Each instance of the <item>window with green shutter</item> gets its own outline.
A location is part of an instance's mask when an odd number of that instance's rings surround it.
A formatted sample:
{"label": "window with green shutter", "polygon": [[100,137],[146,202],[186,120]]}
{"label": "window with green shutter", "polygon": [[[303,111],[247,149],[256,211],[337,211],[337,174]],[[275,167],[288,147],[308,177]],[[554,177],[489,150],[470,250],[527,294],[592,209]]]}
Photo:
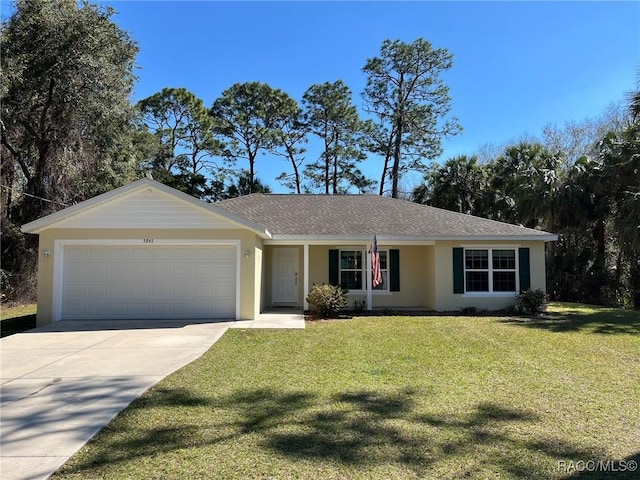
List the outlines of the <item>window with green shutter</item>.
{"label": "window with green shutter", "polygon": [[389,291],[394,292],[400,291],[400,268],[399,249],[390,249],[389,252]]}
{"label": "window with green shutter", "polygon": [[518,289],[518,283],[520,290],[529,288],[530,282],[529,249],[502,248],[498,247],[483,248],[479,247],[469,248],[455,247],[453,251],[453,286],[455,294],[472,293],[515,293]]}
{"label": "window with green shutter", "polygon": [[[366,291],[366,277],[367,271],[366,258],[367,252],[364,248],[355,249],[329,250],[329,283],[351,291]],[[382,283],[372,289],[377,292],[391,292],[400,291],[400,280],[399,249],[379,249]]]}
{"label": "window with green shutter", "polygon": [[530,255],[529,248],[519,248],[519,273],[520,291],[522,291],[530,289]]}
{"label": "window with green shutter", "polygon": [[463,294],[465,290],[464,289],[464,249],[456,247],[457,248],[453,248],[453,290],[454,294]]}
{"label": "window with green shutter", "polygon": [[335,286],[340,285],[339,276],[339,250],[329,250],[329,284]]}

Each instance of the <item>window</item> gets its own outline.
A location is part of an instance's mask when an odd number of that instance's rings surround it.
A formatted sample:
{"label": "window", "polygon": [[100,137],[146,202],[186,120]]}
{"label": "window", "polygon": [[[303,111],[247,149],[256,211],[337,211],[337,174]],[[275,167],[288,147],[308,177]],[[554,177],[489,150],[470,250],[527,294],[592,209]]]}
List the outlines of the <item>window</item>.
{"label": "window", "polygon": [[517,288],[516,281],[516,253],[514,249],[465,249],[464,263],[465,273],[465,292],[515,292]]}
{"label": "window", "polygon": [[[340,250],[339,255],[339,265],[338,280],[341,287],[350,291],[357,290],[366,290],[365,276],[367,271],[366,254],[366,250]],[[383,283],[372,289],[378,291],[389,291],[389,259],[387,250],[379,250],[381,275],[383,280]]]}
{"label": "window", "polygon": [[366,268],[366,262],[364,252],[359,250],[340,250],[340,258],[339,281],[341,288],[349,290],[362,290],[366,287],[363,283],[364,276],[364,272]]}
{"label": "window", "polygon": [[515,250],[492,250],[492,262],[493,269],[492,273],[493,281],[493,291],[498,292],[516,292],[516,267]]}

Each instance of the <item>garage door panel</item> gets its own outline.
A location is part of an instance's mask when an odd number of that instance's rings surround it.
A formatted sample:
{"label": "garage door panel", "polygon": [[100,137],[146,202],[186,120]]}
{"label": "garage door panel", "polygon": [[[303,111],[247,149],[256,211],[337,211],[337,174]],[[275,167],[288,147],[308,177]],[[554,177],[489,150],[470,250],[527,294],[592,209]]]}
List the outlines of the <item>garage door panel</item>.
{"label": "garage door panel", "polygon": [[174,265],[174,278],[179,279],[189,279],[193,277],[193,271],[197,266],[193,264],[188,264],[186,265]]}
{"label": "garage door panel", "polygon": [[184,285],[156,284],[151,284],[150,287],[150,298],[156,303],[163,303],[167,301],[167,299],[184,297],[188,291],[188,286]]}
{"label": "garage door panel", "polygon": [[96,298],[108,299],[107,293],[108,291],[107,286],[103,283],[89,283],[84,287],[79,287],[82,291],[86,292],[86,296]]}
{"label": "garage door panel", "polygon": [[113,299],[117,299],[128,298],[130,291],[126,284],[120,283],[109,283],[109,296]]}
{"label": "garage door panel", "polygon": [[215,271],[213,267],[197,266],[193,269],[192,273],[195,278],[202,279],[211,279],[215,278]]}
{"label": "garage door panel", "polygon": [[[132,318],[153,318],[153,312],[154,312],[152,304],[148,303],[141,304],[131,303],[128,310],[128,315]],[[157,317],[161,319],[161,316]]]}
{"label": "garage door panel", "polygon": [[88,266],[84,260],[74,260],[67,263],[73,268],[65,269],[63,279],[66,282],[77,282],[81,283],[87,278],[87,274]]}
{"label": "garage door panel", "polygon": [[102,264],[97,265],[93,264],[89,264],[84,268],[82,269],[83,275],[83,279],[90,279],[94,281],[100,281],[104,282],[107,281],[110,275],[109,271],[110,269],[108,265]]}
{"label": "garage door panel", "polygon": [[147,281],[153,278],[152,271],[152,266],[147,263],[141,263],[133,265],[130,269],[130,279],[136,282],[140,282]]}
{"label": "garage door panel", "polygon": [[[113,314],[115,318],[127,318],[129,308],[127,304],[118,302],[110,303],[109,309]],[[104,305],[99,305],[100,308],[96,308],[93,312],[95,314],[100,314],[101,311],[104,311],[105,307]]]}
{"label": "garage door panel", "polygon": [[232,277],[234,274],[235,268],[230,268],[225,267],[221,268],[217,268],[213,274],[212,277],[214,280],[214,282],[221,282],[219,283],[225,282],[225,279]]}
{"label": "garage door panel", "polygon": [[155,278],[159,278],[163,277],[168,278],[172,273],[171,269],[169,265],[168,265],[155,264],[151,266],[151,273]]}
{"label": "garage door panel", "polygon": [[150,256],[153,260],[162,262],[163,261],[168,261],[175,259],[176,257],[175,249],[170,247],[153,247],[149,252]]}
{"label": "garage door panel", "polygon": [[61,308],[63,319],[105,319],[120,318],[124,319],[165,318],[236,318],[236,246],[134,246],[94,245],[90,246],[68,245],[64,247]]}
{"label": "garage door panel", "polygon": [[125,284],[127,289],[126,295],[122,297],[130,300],[132,302],[136,302],[136,299],[145,299],[149,297],[151,292],[149,283],[143,283],[130,281]]}
{"label": "garage door panel", "polygon": [[219,297],[224,297],[226,298],[233,297],[235,292],[235,286],[222,283],[220,284],[213,285],[214,289],[214,296]]}
{"label": "garage door panel", "polygon": [[147,260],[151,258],[151,253],[149,249],[143,248],[135,248],[131,253],[131,259],[134,260]]}
{"label": "garage door panel", "polygon": [[69,301],[66,306],[67,311],[71,315],[76,315],[80,316],[85,315],[87,311],[86,304],[80,304],[76,302],[70,301]]}
{"label": "garage door panel", "polygon": [[[110,250],[110,254],[109,256],[111,260],[130,260],[132,255],[131,249],[119,247],[117,247]],[[100,248],[94,248],[95,253],[96,257],[93,256],[94,252],[90,252],[93,254],[89,257],[92,261],[95,258],[100,258],[101,254]]]}
{"label": "garage door panel", "polygon": [[215,292],[212,284],[208,283],[201,283],[194,286],[193,293],[194,297],[211,298],[215,296]]}
{"label": "garage door panel", "polygon": [[[111,306],[110,304],[102,303],[98,303],[94,304],[90,304],[85,306],[85,310],[87,315],[90,316],[94,315],[99,314],[105,310],[106,308],[110,308]],[[119,307],[116,305],[112,306],[114,307]],[[81,308],[80,304],[78,307]]]}
{"label": "garage door panel", "polygon": [[111,278],[128,278],[131,268],[130,262],[110,262],[109,266],[109,270]]}

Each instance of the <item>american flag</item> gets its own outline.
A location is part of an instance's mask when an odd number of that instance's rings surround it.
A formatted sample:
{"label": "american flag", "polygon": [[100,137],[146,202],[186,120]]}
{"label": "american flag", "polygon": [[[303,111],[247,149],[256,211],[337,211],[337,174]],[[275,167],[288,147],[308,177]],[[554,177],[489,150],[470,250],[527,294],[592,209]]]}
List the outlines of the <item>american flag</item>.
{"label": "american flag", "polygon": [[380,266],[380,258],[377,241],[377,237],[374,235],[373,241],[371,245],[372,270],[372,285],[374,288],[382,284],[382,278]]}

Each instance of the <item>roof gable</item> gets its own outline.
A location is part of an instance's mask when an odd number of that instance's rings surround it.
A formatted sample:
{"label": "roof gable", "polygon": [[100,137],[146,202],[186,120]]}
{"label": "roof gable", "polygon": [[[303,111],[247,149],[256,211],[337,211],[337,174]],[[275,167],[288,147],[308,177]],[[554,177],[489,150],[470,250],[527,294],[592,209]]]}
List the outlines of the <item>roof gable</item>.
{"label": "roof gable", "polygon": [[176,190],[149,179],[143,179],[93,198],[23,226],[22,230],[26,233],[37,233],[48,228],[91,228],[96,229],[165,228],[220,229],[249,228],[265,236],[269,236],[262,227],[232,213],[203,202]]}

